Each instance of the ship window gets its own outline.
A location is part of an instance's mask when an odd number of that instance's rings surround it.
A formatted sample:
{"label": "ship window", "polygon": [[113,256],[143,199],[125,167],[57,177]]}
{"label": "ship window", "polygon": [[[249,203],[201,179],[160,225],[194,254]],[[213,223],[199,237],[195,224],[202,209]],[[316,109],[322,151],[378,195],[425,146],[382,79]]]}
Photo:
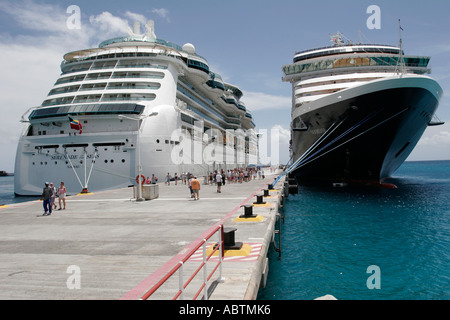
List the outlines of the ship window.
{"label": "ship window", "polygon": [[88,114],[112,114],[110,113],[119,114],[134,114],[138,115],[142,113],[146,106],[130,103],[122,103],[120,104],[102,104],[80,105],[63,106],[59,107],[42,108],[38,108],[32,111],[29,117],[30,120],[54,117],[60,117],[69,115]]}

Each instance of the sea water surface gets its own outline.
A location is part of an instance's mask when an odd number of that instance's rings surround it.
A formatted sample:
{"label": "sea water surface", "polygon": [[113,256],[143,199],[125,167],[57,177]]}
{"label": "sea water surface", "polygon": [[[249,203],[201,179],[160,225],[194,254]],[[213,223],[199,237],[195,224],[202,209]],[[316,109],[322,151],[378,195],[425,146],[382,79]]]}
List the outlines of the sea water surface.
{"label": "sea water surface", "polygon": [[27,201],[31,201],[39,199],[39,197],[16,197],[14,193],[14,176],[0,176],[0,206],[2,205],[6,205],[10,204],[23,202]]}
{"label": "sea water surface", "polygon": [[278,260],[278,254],[272,248],[269,253],[270,260],[268,281],[265,289],[260,290],[258,299],[280,300],[311,299],[330,294],[340,300],[361,299],[450,299],[450,161],[435,161],[431,162],[405,162],[388,182],[396,184],[399,189],[347,188],[326,188],[300,187],[298,195],[290,195],[287,200],[285,222],[282,226],[282,257]]}

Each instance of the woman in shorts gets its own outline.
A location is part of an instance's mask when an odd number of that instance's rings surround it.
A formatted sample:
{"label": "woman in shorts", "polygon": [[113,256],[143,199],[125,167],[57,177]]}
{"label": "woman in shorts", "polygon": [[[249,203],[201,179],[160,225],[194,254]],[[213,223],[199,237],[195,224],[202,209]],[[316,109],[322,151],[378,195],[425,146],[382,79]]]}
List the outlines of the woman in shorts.
{"label": "woman in shorts", "polygon": [[66,204],[65,200],[66,196],[66,187],[64,186],[64,182],[61,182],[59,189],[58,187],[59,203],[59,209],[57,210],[61,210],[61,200],[62,200],[64,207],[63,209],[65,210],[66,208]]}

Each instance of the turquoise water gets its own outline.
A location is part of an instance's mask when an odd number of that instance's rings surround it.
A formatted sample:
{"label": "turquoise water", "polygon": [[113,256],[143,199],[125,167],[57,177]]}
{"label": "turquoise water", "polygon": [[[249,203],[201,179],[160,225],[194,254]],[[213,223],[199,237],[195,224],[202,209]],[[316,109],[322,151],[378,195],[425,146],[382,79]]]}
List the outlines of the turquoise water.
{"label": "turquoise water", "polygon": [[[358,189],[336,188],[322,189],[310,187],[300,187],[298,195],[290,195],[286,204],[286,217],[282,232],[282,258],[278,260],[278,253],[270,250],[270,268],[267,286],[259,292],[258,299],[282,300],[311,299],[330,294],[341,300],[360,299],[450,299],[450,161],[406,162],[388,182],[396,184],[399,189]],[[374,265],[380,268],[375,273],[367,268]],[[374,288],[372,284],[379,284],[380,289]]]}
{"label": "turquoise water", "polygon": [[40,198],[38,197],[16,197],[14,194],[14,176],[1,176],[0,179],[0,205],[5,205],[14,203],[18,203],[26,201],[30,201],[35,200]]}

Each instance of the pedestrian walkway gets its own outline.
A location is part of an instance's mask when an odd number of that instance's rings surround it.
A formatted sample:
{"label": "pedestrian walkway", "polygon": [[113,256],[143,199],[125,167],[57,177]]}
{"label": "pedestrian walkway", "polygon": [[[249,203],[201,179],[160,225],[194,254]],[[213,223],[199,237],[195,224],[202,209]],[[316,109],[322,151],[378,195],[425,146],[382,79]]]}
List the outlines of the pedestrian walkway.
{"label": "pedestrian walkway", "polygon": [[[237,214],[240,205],[254,201],[254,195],[275,178],[269,174],[265,180],[257,179],[247,183],[227,184],[222,187],[222,193],[217,193],[215,186],[201,184],[200,200],[191,199],[188,187],[180,182],[176,185],[159,184],[159,198],[150,201],[134,202],[132,188],[121,189],[67,197],[66,210],[54,211],[51,216],[43,216],[42,201],[36,201],[11,205],[0,209],[0,299],[118,299],[126,295],[212,226],[232,212]],[[251,231],[244,231],[244,227],[239,227],[236,236],[261,248],[267,226],[253,226]],[[213,293],[219,300],[227,297],[220,295],[220,284]],[[222,289],[233,281],[230,277]],[[230,267],[231,262],[224,265],[225,270]],[[230,225],[238,223],[228,220]]]}

